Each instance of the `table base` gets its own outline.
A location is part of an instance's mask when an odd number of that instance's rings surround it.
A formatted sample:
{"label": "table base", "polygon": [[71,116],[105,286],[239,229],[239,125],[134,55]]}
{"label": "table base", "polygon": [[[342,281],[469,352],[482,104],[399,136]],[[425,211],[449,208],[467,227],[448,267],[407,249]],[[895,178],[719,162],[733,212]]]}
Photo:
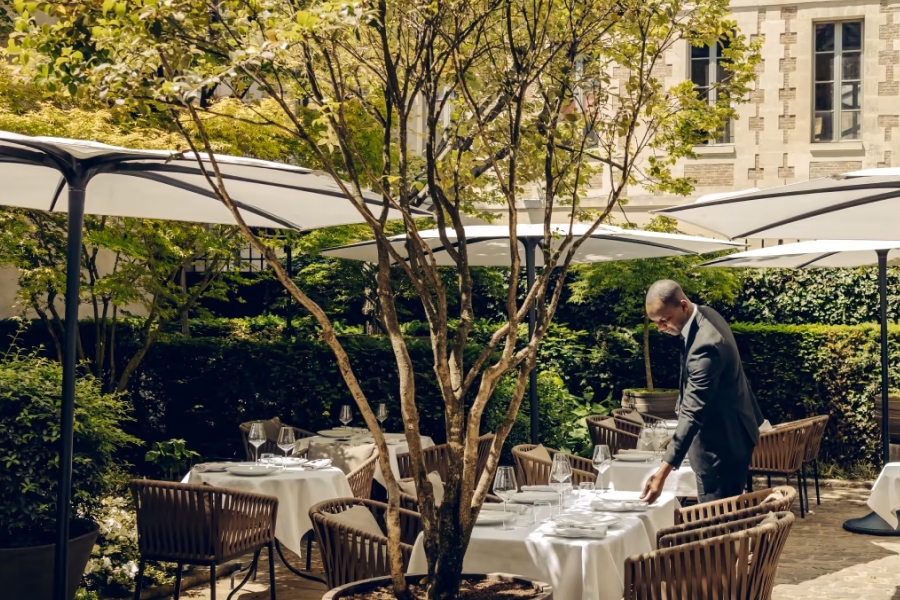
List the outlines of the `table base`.
{"label": "table base", "polygon": [[[261,551],[261,549],[255,552],[251,563],[246,574],[239,584],[233,588],[226,598],[226,600],[231,600],[234,595],[247,583],[251,576],[255,577],[258,567],[258,561]],[[274,576],[270,576],[270,585],[273,591],[275,585]],[[269,546],[269,559],[271,563],[273,558],[271,550]],[[270,566],[270,574],[275,574],[274,573],[274,568]],[[178,595],[177,588],[176,590],[176,598]],[[232,586],[234,579],[232,574],[232,576]],[[274,590],[272,595],[274,598]]]}
{"label": "table base", "polygon": [[[311,575],[306,574],[292,566],[284,556],[280,543],[276,537],[275,543],[275,547],[279,558],[286,568],[295,575],[308,580],[326,584],[325,580]],[[307,558],[307,565],[309,565],[309,558]],[[307,552],[309,555],[309,545]]]}
{"label": "table base", "polygon": [[881,536],[900,536],[900,526],[895,529],[877,514],[873,512],[864,517],[846,520],[843,524],[843,528],[847,531],[854,533]]}

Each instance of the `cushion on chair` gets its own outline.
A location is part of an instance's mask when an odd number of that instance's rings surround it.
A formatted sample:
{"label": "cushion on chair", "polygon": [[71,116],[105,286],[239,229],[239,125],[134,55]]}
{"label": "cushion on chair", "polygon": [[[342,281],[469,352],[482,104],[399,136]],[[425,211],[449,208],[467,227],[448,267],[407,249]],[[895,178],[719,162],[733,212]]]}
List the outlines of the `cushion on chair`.
{"label": "cushion on chair", "polygon": [[644,421],[639,412],[633,409],[632,411],[624,415],[620,418],[634,422],[640,425],[644,425]]}
{"label": "cushion on chair", "polygon": [[[263,425],[267,440],[273,442],[277,442],[281,427],[283,426],[278,416],[271,419],[261,421]],[[241,431],[249,434],[252,421],[243,423],[240,426]]]}
{"label": "cushion on chair", "polygon": [[357,469],[372,456],[376,448],[375,444],[363,444],[355,446],[337,443],[321,443],[311,442],[306,456],[309,460],[322,459],[332,459],[332,466],[339,468],[346,475],[351,473]]}
{"label": "cushion on chair", "polygon": [[[435,503],[436,506],[440,506],[442,502],[444,494],[444,487],[438,471],[435,471],[428,474],[427,477],[432,486]],[[413,497],[417,497],[414,481],[410,480],[408,481],[403,481],[399,483],[402,492]]]}
{"label": "cushion on chair", "polygon": [[331,514],[331,518],[339,523],[362,531],[369,534],[382,537],[385,535],[380,526],[377,520],[370,510],[364,506],[359,505],[351,508],[345,511]]}
{"label": "cushion on chair", "polygon": [[542,445],[538,445],[533,449],[526,452],[524,454],[529,457],[536,460],[547,463],[551,463],[552,459],[550,454],[548,450]]}

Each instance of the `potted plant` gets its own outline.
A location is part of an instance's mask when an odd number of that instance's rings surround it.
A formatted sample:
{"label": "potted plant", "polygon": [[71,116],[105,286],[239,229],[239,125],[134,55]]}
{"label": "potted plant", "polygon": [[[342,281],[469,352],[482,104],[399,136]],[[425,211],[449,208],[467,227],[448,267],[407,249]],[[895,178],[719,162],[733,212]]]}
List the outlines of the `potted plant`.
{"label": "potted plant", "polygon": [[[645,295],[651,284],[660,279],[674,279],[681,285],[687,295],[697,302],[726,304],[734,301],[740,289],[740,281],[733,269],[698,268],[701,263],[711,260],[712,256],[684,256],[680,257],[661,258],[580,265],[576,269],[571,302],[587,304],[593,301],[608,301],[610,292],[615,296],[617,316],[621,325],[632,323],[637,315],[642,315],[642,347],[645,387],[623,390],[622,406],[666,418],[674,418],[679,391],[675,389],[660,389],[655,387],[650,349],[651,324],[645,310]],[[657,232],[679,233],[676,222],[669,217],[657,216],[644,229]]]}
{"label": "potted plant", "polygon": [[[52,594],[56,532],[56,498],[62,369],[59,363],[31,354],[24,354],[13,348],[0,361],[0,463],[0,512],[3,516],[0,532],[0,588],[4,597],[34,600],[51,600]],[[74,441],[73,504],[71,518],[68,560],[68,597],[73,599],[99,533],[94,519],[103,499],[125,480],[113,456],[118,449],[137,441],[120,429],[120,422],[128,418],[125,404],[118,395],[101,393],[101,382],[90,375],[78,380],[76,387],[76,425]]]}
{"label": "potted plant", "polygon": [[[213,4],[178,0],[113,10],[94,2],[38,5],[56,19],[45,23],[24,12],[12,45],[22,69],[46,85],[83,97],[108,99],[135,115],[151,113],[181,130],[186,148],[209,156],[197,165],[207,174],[211,192],[231,213],[238,227],[293,297],[315,320],[356,405],[376,441],[389,498],[386,520],[390,554],[390,584],[398,598],[410,598],[400,545],[399,486],[390,469],[386,441],[352,363],[328,314],[292,280],[278,253],[285,242],[263,238],[244,221],[249,199],[231,195],[238,183],[219,173],[208,131],[233,121],[256,135],[281,140],[302,164],[327,174],[334,193],[355,203],[366,226],[347,228],[340,243],[372,239],[378,251],[374,288],[380,329],[390,340],[396,360],[399,403],[411,459],[428,567],[423,594],[432,599],[460,598],[464,554],[536,363],[538,348],[558,307],[566,275],[581,244],[604,221],[636,182],[661,190],[686,194],[691,182],[675,175],[671,167],[736,116],[734,105],[746,96],[758,55],[743,36],[730,33],[723,66],[730,72],[712,103],[698,97],[690,85],[668,87],[655,76],[677,44],[710,45],[731,28],[725,3],[660,0],[650,10],[644,1],[551,3],[537,10],[525,0],[359,2],[299,4],[285,0],[220,0]],[[528,259],[506,238],[493,241],[510,278],[500,322],[477,344],[473,329],[477,316],[466,224],[492,206],[507,219],[509,237],[516,237],[521,202],[539,190],[540,266],[528,291],[521,284]],[[417,388],[432,380],[442,396],[449,452],[442,504],[436,505],[420,445]],[[420,301],[432,347],[433,374],[415,373],[395,298],[400,285],[409,286]],[[485,410],[504,375],[515,379],[482,476],[476,481],[477,445]],[[439,229],[440,243],[427,243],[417,232],[423,224]],[[589,185],[604,191],[587,208],[584,203]],[[641,169],[637,159],[652,151],[657,156]],[[399,231],[408,241],[394,245],[387,237]],[[552,223],[588,225],[560,232]],[[431,222],[421,222],[422,208],[430,209]],[[241,99],[216,100],[223,92]],[[528,312],[535,316],[524,336]],[[614,65],[619,84],[610,83]]]}

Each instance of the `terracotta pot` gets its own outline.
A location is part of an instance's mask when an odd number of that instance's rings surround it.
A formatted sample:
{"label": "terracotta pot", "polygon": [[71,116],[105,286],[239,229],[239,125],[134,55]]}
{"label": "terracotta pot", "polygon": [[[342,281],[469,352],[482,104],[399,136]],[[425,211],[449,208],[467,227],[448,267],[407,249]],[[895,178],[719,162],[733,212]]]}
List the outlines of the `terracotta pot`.
{"label": "terracotta pot", "polygon": [[[679,395],[678,390],[656,390],[653,392],[631,389],[633,390],[625,390],[623,394],[623,407],[628,408],[632,408],[640,413],[644,413],[666,419],[675,419],[677,416],[675,412]],[[630,402],[630,406],[625,406],[625,397],[626,393]]]}
{"label": "terracotta pot", "polygon": [[[894,395],[889,395],[889,401],[888,414],[890,430],[890,441],[893,443],[900,443],[900,396]],[[882,411],[881,398],[880,393],[875,400],[875,411],[878,427],[881,428],[882,418]]]}
{"label": "terracotta pot", "polygon": [[[8,548],[0,548],[0,596],[11,599],[52,600],[53,595],[55,544],[48,545]],[[83,523],[80,530],[89,529],[86,533],[70,538],[68,548],[68,585],[67,598],[74,598],[97,538],[99,529],[95,523]]]}
{"label": "terracotta pot", "polygon": [[[552,589],[548,584],[515,575],[500,573],[493,573],[489,574],[463,574],[462,579],[468,581],[494,580],[501,581],[510,581],[527,585],[533,586],[535,594],[531,600],[552,600]],[[390,584],[391,578],[386,576],[349,583],[331,590],[323,596],[323,600],[338,600],[357,594],[363,594],[374,589]],[[422,575],[410,575],[405,578],[410,584],[422,580]]]}

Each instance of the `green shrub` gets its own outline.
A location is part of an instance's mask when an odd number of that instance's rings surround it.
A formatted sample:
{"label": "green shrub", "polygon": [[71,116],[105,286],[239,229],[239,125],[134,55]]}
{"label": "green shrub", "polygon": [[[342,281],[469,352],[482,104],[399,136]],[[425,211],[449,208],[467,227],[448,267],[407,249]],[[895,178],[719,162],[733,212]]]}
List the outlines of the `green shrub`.
{"label": "green shrub", "polygon": [[[0,545],[40,543],[52,540],[56,522],[56,503],[59,455],[62,367],[56,362],[13,349],[0,360],[0,466],[0,512],[3,516],[0,532]],[[115,458],[117,451],[137,440],[122,431],[120,424],[129,419],[127,405],[120,396],[101,393],[99,381],[91,376],[77,378],[76,385],[73,477],[74,490],[72,516],[95,519],[101,500],[123,483],[124,473]]]}

